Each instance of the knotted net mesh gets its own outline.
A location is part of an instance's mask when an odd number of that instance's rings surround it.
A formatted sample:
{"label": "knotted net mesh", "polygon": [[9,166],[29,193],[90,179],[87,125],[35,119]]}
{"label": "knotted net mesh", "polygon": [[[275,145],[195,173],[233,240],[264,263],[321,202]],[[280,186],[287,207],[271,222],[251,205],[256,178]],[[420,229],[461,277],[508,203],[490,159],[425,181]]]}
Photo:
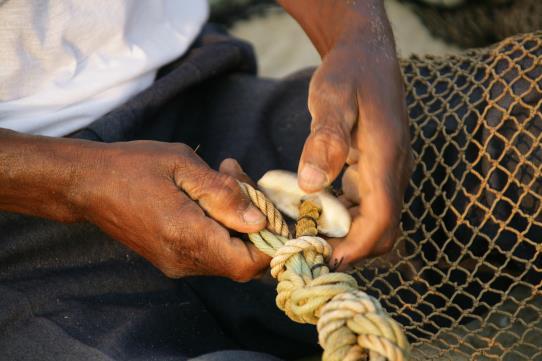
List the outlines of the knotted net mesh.
{"label": "knotted net mesh", "polygon": [[402,63],[407,93],[407,104],[411,122],[412,146],[416,164],[406,195],[402,218],[402,236],[388,256],[363,261],[357,265],[354,275],[363,289],[380,300],[393,317],[402,324],[413,346],[412,360],[542,360],[542,182],[541,178],[542,156],[542,33],[533,33],[509,38],[494,46],[445,57],[414,57]]}

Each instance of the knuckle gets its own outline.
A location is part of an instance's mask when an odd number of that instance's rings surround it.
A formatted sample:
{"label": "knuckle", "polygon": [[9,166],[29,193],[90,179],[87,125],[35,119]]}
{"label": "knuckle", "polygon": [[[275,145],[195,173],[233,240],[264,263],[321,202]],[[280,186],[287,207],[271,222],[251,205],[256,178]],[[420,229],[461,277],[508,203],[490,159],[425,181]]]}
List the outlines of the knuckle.
{"label": "knuckle", "polygon": [[313,138],[315,142],[318,147],[326,147],[322,149],[328,149],[329,152],[338,152],[348,154],[349,146],[349,137],[344,130],[340,127],[334,126],[324,125],[316,128],[313,132]]}
{"label": "knuckle", "polygon": [[230,238],[229,232],[223,227],[215,223],[211,223],[205,227],[202,227],[201,232],[202,238],[208,241],[204,244],[208,244],[213,245],[218,248],[222,245],[227,244]]}
{"label": "knuckle", "polygon": [[180,252],[177,250],[170,249],[166,247],[166,248],[160,258],[154,263],[157,268],[169,278],[180,278],[184,276],[189,275],[183,262],[183,257],[180,256]]}
{"label": "knuckle", "polygon": [[225,175],[216,173],[218,174],[214,177],[213,184],[209,190],[209,197],[213,197],[216,201],[219,204],[226,209],[231,208],[239,208],[239,204],[244,207],[247,202],[240,189],[238,182],[232,177]]}
{"label": "knuckle", "polygon": [[235,267],[232,271],[230,275],[230,279],[237,282],[243,282],[241,283],[247,282],[253,279],[258,273],[256,269],[255,268],[245,264],[240,267]]}
{"label": "knuckle", "polygon": [[173,279],[178,279],[186,275],[185,273],[181,271],[178,267],[173,267],[169,265],[164,265],[158,267],[163,274],[167,277]]}
{"label": "knuckle", "polygon": [[335,120],[344,121],[352,127],[358,116],[357,102],[351,81],[340,79],[335,79],[328,76],[326,77],[315,77],[310,85],[308,104],[309,111],[313,116],[320,117],[324,116],[329,117],[336,118]]}
{"label": "knuckle", "polygon": [[189,146],[183,143],[175,143],[169,145],[171,146],[173,151],[177,154],[192,154],[194,153],[192,148]]}
{"label": "knuckle", "polygon": [[222,189],[226,190],[229,193],[238,193],[239,191],[239,187],[238,183],[233,177],[226,175],[220,174],[220,182],[222,186]]}
{"label": "knuckle", "polygon": [[377,255],[381,255],[389,253],[393,248],[394,242],[394,240],[390,238],[386,238],[381,241],[381,243],[374,254]]}
{"label": "knuckle", "polygon": [[329,100],[330,97],[343,95],[352,92],[352,81],[345,78],[344,74],[337,72],[331,72],[327,71],[323,68],[319,68],[312,78],[308,88],[311,93],[316,99]]}
{"label": "knuckle", "polygon": [[180,234],[178,225],[169,218],[171,217],[162,217],[162,219],[158,221],[157,220],[160,233],[162,239],[169,243],[173,242],[180,238]]}

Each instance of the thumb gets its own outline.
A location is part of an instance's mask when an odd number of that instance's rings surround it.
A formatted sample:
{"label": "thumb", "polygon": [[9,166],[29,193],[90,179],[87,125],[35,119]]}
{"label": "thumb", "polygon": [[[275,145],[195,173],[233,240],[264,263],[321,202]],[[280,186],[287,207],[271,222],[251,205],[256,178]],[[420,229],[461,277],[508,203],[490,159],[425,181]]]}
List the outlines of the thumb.
{"label": "thumb", "polygon": [[305,143],[299,165],[299,185],[305,192],[316,192],[321,190],[330,184],[338,175],[342,169],[348,155],[350,144],[350,128],[341,122],[312,122],[316,124],[311,132]]}
{"label": "thumb", "polygon": [[216,172],[205,166],[200,166],[196,171],[189,175],[184,175],[182,181],[177,181],[178,186],[190,196],[194,200],[213,218],[229,228],[240,232],[247,233],[259,231],[266,226],[266,217],[254,206],[246,195],[242,191],[236,179],[226,174]]}
{"label": "thumb", "polygon": [[247,183],[256,188],[255,182],[245,173],[240,165],[236,160],[231,158],[227,158],[221,162],[219,168],[219,172],[230,176],[242,182]]}
{"label": "thumb", "polygon": [[357,119],[357,105],[350,92],[339,91],[335,89],[324,92],[312,82],[309,97],[309,109],[312,116],[311,131],[304,145],[299,165],[299,186],[306,192],[317,192],[331,184],[341,171],[348,155],[351,141],[351,133]]}

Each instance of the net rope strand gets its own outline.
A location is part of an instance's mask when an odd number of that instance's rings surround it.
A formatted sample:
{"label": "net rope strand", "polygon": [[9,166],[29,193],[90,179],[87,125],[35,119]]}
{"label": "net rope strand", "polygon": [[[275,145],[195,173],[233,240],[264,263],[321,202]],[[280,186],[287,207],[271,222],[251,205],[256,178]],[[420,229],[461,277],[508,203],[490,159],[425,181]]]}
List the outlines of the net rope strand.
{"label": "net rope strand", "polygon": [[402,325],[412,345],[411,359],[434,361],[538,361],[542,359],[542,32],[514,36],[492,46],[446,56],[415,56],[401,61],[411,130],[411,145],[415,162],[413,173],[405,196],[401,219],[401,234],[392,251],[385,256],[361,261],[352,274],[366,293],[378,299],[390,315]]}
{"label": "net rope strand", "polygon": [[[401,61],[411,132],[411,144],[415,162],[413,173],[405,196],[401,220],[401,234],[389,255],[361,261],[351,274],[367,294],[377,299],[390,315],[401,324],[411,343],[411,360],[447,361],[542,361],[542,32],[514,36],[492,46],[446,56],[415,56]],[[267,231],[249,236],[272,256],[289,238],[265,237]],[[322,328],[319,338],[324,336],[326,328]]]}
{"label": "net rope strand", "polygon": [[317,236],[317,223],[320,211],[314,203],[306,200],[300,204],[300,216],[296,226],[296,238],[290,239],[287,226],[281,214],[265,196],[262,192],[245,183],[241,183],[241,188],[250,199],[268,218],[268,227],[264,231],[249,234],[250,239],[258,249],[271,256],[271,275],[278,280],[276,304],[292,320],[301,323],[316,324],[319,334],[319,341],[324,350],[323,361],[359,361],[368,359],[372,361],[407,361],[409,353],[409,345],[400,325],[389,316],[376,299],[359,290],[356,279],[346,273],[330,272],[327,262],[332,252],[331,246],[323,239]]}

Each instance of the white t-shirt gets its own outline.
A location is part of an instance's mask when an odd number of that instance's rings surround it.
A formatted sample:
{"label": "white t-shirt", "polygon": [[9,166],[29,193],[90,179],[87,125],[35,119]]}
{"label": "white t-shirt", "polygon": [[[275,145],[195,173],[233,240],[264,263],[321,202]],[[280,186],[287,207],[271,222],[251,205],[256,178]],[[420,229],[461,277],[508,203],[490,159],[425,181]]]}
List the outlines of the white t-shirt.
{"label": "white t-shirt", "polygon": [[205,0],[0,0],[0,128],[7,128],[22,132],[54,136],[66,135],[87,125],[95,119],[123,103],[132,96],[149,86],[154,80],[157,69],[183,54],[198,34],[208,15],[208,6]]}

